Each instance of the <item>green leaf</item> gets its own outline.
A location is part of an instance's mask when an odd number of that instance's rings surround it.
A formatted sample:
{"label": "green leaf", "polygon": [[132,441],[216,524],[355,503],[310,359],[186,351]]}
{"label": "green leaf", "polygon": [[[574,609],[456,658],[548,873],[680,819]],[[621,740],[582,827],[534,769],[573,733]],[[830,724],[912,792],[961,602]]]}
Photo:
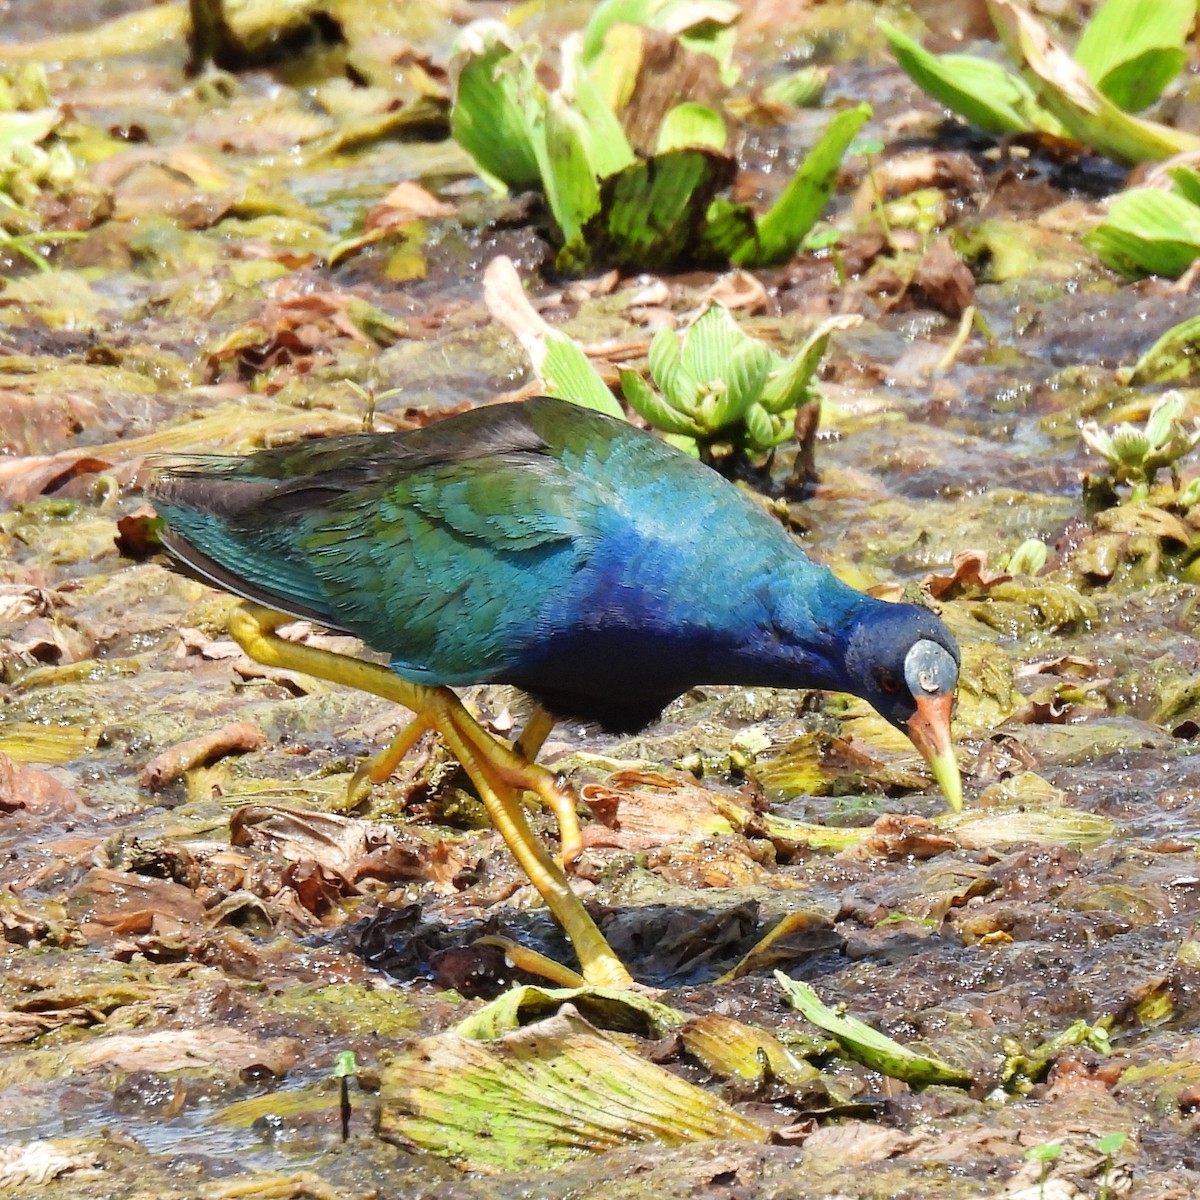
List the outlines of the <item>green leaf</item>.
{"label": "green leaf", "polygon": [[745,342],[735,350],[724,377],[728,385],[727,398],[729,414],[725,421],[741,421],[749,408],[757,402],[761,396],[774,356],[764,343],[754,338],[747,338]]}
{"label": "green leaf", "polygon": [[681,359],[683,367],[702,389],[718,381],[725,381],[731,366],[734,351],[742,346],[748,339],[728,310],[719,304],[712,304],[706,310],[684,334]]}
{"label": "green leaf", "polygon": [[734,253],[747,244],[753,244],[756,234],[756,221],[754,211],[749,204],[735,203],[723,196],[717,196],[709,206],[700,238],[700,257],[715,263],[729,263]]}
{"label": "green leaf", "polygon": [[465,1038],[487,1040],[498,1038],[527,1024],[556,1014],[564,1003],[570,1003],[586,1019],[600,1029],[639,1034],[655,1039],[665,1037],[689,1018],[686,1014],[638,992],[590,985],[578,988],[549,988],[531,985],[519,985],[505,992],[455,1026],[454,1032]]}
{"label": "green leaf", "polygon": [[808,984],[792,979],[782,972],[776,970],[775,977],[790,1004],[803,1014],[805,1018],[837,1039],[845,1053],[854,1060],[885,1075],[919,1086],[934,1084],[966,1086],[971,1082],[970,1074],[931,1056],[921,1055],[896,1042],[854,1017],[838,1015],[821,1002],[815,992]]}
{"label": "green leaf", "polygon": [[1135,58],[1130,59],[1096,82],[1099,89],[1122,110],[1132,113],[1139,112],[1155,103],[1167,85],[1180,73],[1187,61],[1186,50],[1176,48],[1168,49],[1162,48],[1147,51]]}
{"label": "green leaf", "polygon": [[464,30],[455,53],[455,63],[461,59],[450,120],[452,136],[471,156],[483,171],[514,190],[538,186],[541,178],[532,133],[533,125],[544,109],[544,91],[536,84],[530,64],[508,44],[506,31],[486,25],[473,25]]}
{"label": "green leaf", "polygon": [[[587,72],[580,67],[577,61],[568,58],[564,65],[565,72],[569,69],[569,81],[575,105],[584,122],[589,160],[595,175],[601,179],[617,173],[636,162],[636,157],[617,116]],[[569,51],[564,47],[564,57]]]}
{"label": "green leaf", "polygon": [[1029,1147],[1024,1154],[1024,1158],[1030,1161],[1041,1162],[1051,1162],[1058,1158],[1062,1151],[1062,1143],[1043,1143]]}
{"label": "green leaf", "polygon": [[588,133],[584,120],[561,96],[551,94],[547,96],[544,122],[534,128],[534,144],[542,183],[548,203],[564,244],[567,248],[581,242],[584,225],[600,210],[600,193],[598,179],[589,155]]}
{"label": "green leaf", "polygon": [[1074,57],[1104,94],[1119,107],[1129,112],[1141,111],[1155,102],[1164,88],[1182,69],[1186,61],[1186,44],[1189,31],[1196,17],[1196,0],[1107,0],[1088,23],[1074,51]]}
{"label": "green leaf", "polygon": [[652,378],[672,406],[681,411],[690,411],[697,398],[698,384],[682,366],[680,341],[674,331],[665,328],[658,331],[652,340],[648,352],[648,364]]}
{"label": "green leaf", "polygon": [[1059,845],[1082,849],[1094,848],[1110,838],[1117,826],[1107,817],[1058,805],[1041,806],[991,807],[956,813],[940,814],[935,822],[939,828],[952,832],[964,847],[1000,851],[1024,844]]}
{"label": "green leaf", "polygon": [[1134,117],[1122,111],[1093,83],[1086,70],[1051,39],[1043,24],[1012,0],[986,0],[994,23],[1014,58],[1024,63],[1035,82],[1040,102],[1060,121],[1070,136],[1109,158],[1130,164],[1159,160],[1200,148],[1200,137],[1168,126]]}
{"label": "green leaf", "polygon": [[565,1005],[557,1015],[485,1043],[450,1032],[404,1043],[381,1069],[379,1128],[384,1137],[452,1160],[469,1169],[538,1171],[623,1145],[655,1144],[668,1147],[715,1138],[763,1143],[771,1140],[767,1128],[739,1114],[723,1100],[627,1050],[586,1022],[571,1005]]}
{"label": "green leaf", "polygon": [[1161,397],[1151,410],[1145,426],[1146,437],[1152,447],[1158,447],[1169,440],[1172,430],[1171,426],[1185,414],[1187,405],[1182,395],[1176,391],[1171,391]]}
{"label": "green leaf", "polygon": [[697,147],[709,148],[720,152],[724,150],[727,134],[724,122],[720,115],[707,106],[692,101],[677,105],[668,111],[659,128],[655,154],[663,154],[672,150]]}
{"label": "green leaf", "polygon": [[842,159],[847,148],[872,111],[869,105],[861,104],[834,117],[817,143],[811,150],[774,205],[756,221],[755,239],[745,243],[731,254],[731,261],[738,265],[768,266],[784,261],[794,253],[801,241],[821,216],[833,191]]}
{"label": "green leaf", "polygon": [[1127,375],[1119,377],[1123,385],[1136,387],[1165,382],[1184,382],[1200,374],[1200,315],[1193,315],[1164,332],[1147,351],[1142,354]]}
{"label": "green leaf", "polygon": [[1026,84],[999,64],[987,59],[968,55],[934,55],[886,21],[878,18],[876,23],[884,34],[900,66],[929,96],[961,116],[977,128],[997,136],[1030,130],[1035,127],[1028,114],[1037,107],[1032,93]]}
{"label": "green leaf", "polygon": [[598,215],[588,226],[584,234],[596,260],[603,258],[622,266],[640,270],[660,270],[673,267],[691,257],[705,213],[715,193],[730,180],[736,168],[732,159],[711,150],[697,148],[675,150],[640,161],[602,182]]}
{"label": "green leaf", "polygon": [[593,11],[584,31],[582,54],[584,62],[591,62],[600,54],[606,34],[614,26],[623,24],[649,26],[658,10],[665,6],[668,0],[603,0]]}
{"label": "green leaf", "polygon": [[1046,543],[1037,538],[1029,538],[1022,542],[1012,553],[1005,569],[1012,575],[1024,575],[1032,577],[1038,575],[1046,564],[1049,554],[1049,549]]}
{"label": "green leaf", "polygon": [[533,352],[534,367],[542,381],[547,394],[624,420],[623,410],[580,346],[566,334],[556,330],[549,333],[542,339],[542,352],[540,356]]}
{"label": "green leaf", "polygon": [[630,405],[655,428],[665,433],[692,438],[703,436],[703,428],[687,414],[674,408],[636,372],[628,368],[622,368],[619,373],[622,391]]}
{"label": "green leaf", "polygon": [[790,105],[800,108],[819,107],[830,72],[827,66],[809,66],[793,70],[763,88],[763,99],[769,103]]}
{"label": "green leaf", "polygon": [[1193,167],[1182,165],[1177,167],[1168,168],[1167,172],[1172,180],[1175,190],[1192,204],[1200,206],[1200,172]]}
{"label": "green leaf", "polygon": [[645,50],[646,33],[644,29],[630,25],[616,25],[606,31],[601,49],[597,55],[586,59],[586,68],[588,76],[606,104],[617,114],[624,113],[636,89]]}
{"label": "green leaf", "polygon": [[1084,242],[1111,267],[1130,275],[1153,274],[1175,277],[1181,275],[1200,254],[1200,208],[1176,194],[1153,189],[1132,189],[1118,195],[1111,204],[1105,221],[1085,237]]}
{"label": "green leaf", "polygon": [[[694,52],[707,54],[716,61],[720,80],[726,87],[732,87],[738,82],[741,73],[734,60],[738,31],[733,23],[741,14],[733,6],[727,6],[735,9],[728,25],[714,21],[698,23],[694,28],[679,34],[679,41],[685,48]],[[721,7],[710,1],[708,7],[714,8]]]}
{"label": "green leaf", "polygon": [[744,418],[748,441],[752,447],[761,450],[768,450],[786,440],[791,431],[788,423],[773,416],[758,402],[747,407]]}
{"label": "green leaf", "polygon": [[861,318],[856,315],[847,314],[826,319],[811,333],[795,356],[772,372],[763,390],[761,402],[768,412],[777,414],[800,406],[810,399],[812,378],[819,366],[832,333],[861,325]]}
{"label": "green leaf", "polygon": [[15,152],[40,143],[63,121],[63,112],[57,108],[43,108],[31,111],[16,111],[0,113],[0,164],[11,164]]}
{"label": "green leaf", "polygon": [[770,1082],[783,1083],[793,1094],[821,1086],[820,1072],[808,1062],[788,1048],[772,1034],[723,1014],[711,1012],[688,1021],[679,1031],[679,1040],[686,1052],[698,1060],[713,1074],[751,1088]]}
{"label": "green leaf", "polygon": [[605,38],[614,27],[622,24],[647,27],[676,37],[688,49],[711,56],[717,61],[723,83],[731,86],[738,74],[731,61],[736,32],[734,26],[740,15],[739,8],[728,0],[604,0],[593,12],[584,33],[583,56],[585,62],[593,62],[601,53]]}

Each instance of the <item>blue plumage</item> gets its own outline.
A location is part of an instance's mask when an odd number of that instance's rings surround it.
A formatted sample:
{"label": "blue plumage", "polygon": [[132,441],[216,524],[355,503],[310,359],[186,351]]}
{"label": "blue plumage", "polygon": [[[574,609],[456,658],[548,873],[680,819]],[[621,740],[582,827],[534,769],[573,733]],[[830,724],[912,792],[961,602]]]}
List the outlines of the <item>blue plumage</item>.
{"label": "blue plumage", "polygon": [[690,685],[720,683],[845,690],[861,695],[909,733],[921,695],[952,697],[959,651],[935,615],[913,605],[889,605],[855,591],[809,559],[763,509],[712,471],[629,424],[557,400],[539,398],[520,404],[482,408],[409,433],[351,436],[234,459],[191,460],[166,471],[152,493],[166,524],[165,545],[196,571],[239,595],[353,633],[391,656],[395,672],[420,684],[507,682],[527,690],[558,715],[582,717],[615,729],[639,728]]}

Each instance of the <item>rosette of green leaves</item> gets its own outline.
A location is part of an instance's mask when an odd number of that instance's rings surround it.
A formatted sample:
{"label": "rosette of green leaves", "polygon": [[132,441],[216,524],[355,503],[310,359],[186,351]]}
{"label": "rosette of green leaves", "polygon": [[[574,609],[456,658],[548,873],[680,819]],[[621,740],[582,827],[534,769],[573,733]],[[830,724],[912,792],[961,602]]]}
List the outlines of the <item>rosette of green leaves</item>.
{"label": "rosette of green leaves", "polygon": [[1115,483],[1135,484],[1135,494],[1143,494],[1161,469],[1170,469],[1175,476],[1177,461],[1200,442],[1200,423],[1185,421],[1186,401],[1181,393],[1172,390],[1161,397],[1152,408],[1144,428],[1124,422],[1106,431],[1095,422],[1088,422],[1081,426],[1081,434],[1086,444],[1107,461]]}
{"label": "rosette of green leaves", "polygon": [[678,439],[691,451],[707,458],[716,443],[730,443],[734,449],[753,454],[765,453],[792,437],[798,408],[813,401],[813,378],[833,331],[857,322],[857,318],[834,318],[821,324],[792,359],[785,359],[759,340],[745,333],[725,308],[715,303],[681,337],[670,330],[660,330],[651,343],[647,360],[653,386],[632,369],[621,369],[620,380],[625,399],[653,426]]}

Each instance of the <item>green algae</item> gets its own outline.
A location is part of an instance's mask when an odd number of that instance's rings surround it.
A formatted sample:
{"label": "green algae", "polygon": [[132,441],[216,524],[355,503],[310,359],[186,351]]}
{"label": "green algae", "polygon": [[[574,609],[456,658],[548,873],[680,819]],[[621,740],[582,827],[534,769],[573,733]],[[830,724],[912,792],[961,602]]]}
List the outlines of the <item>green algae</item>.
{"label": "green algae", "polygon": [[338,1035],[375,1035],[388,1039],[398,1039],[414,1031],[421,1022],[419,1009],[397,991],[356,984],[347,983],[287,988],[270,996],[263,1005],[268,1009],[314,1022]]}

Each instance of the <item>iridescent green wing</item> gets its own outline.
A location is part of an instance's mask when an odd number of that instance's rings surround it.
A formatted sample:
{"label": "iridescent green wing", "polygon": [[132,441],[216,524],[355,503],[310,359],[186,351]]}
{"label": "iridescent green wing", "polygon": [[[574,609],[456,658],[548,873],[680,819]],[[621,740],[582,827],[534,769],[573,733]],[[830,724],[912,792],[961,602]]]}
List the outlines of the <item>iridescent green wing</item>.
{"label": "iridescent green wing", "polygon": [[595,516],[599,494],[595,486],[544,453],[523,451],[452,463],[440,463],[398,476],[382,489],[347,494],[309,522],[298,544],[341,624],[392,656],[395,668],[413,679],[442,683],[470,682],[497,677],[537,639],[544,612],[584,559],[597,534]]}

